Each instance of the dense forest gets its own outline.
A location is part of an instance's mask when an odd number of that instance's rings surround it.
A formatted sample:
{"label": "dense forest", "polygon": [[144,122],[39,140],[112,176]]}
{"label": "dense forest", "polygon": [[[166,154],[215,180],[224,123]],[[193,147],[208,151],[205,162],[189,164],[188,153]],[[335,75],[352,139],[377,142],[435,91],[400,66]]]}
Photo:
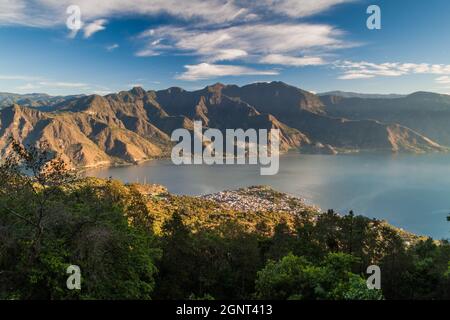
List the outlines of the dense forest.
{"label": "dense forest", "polygon": [[[298,300],[332,299],[378,300],[383,299],[450,299],[450,246],[448,242],[416,237],[408,241],[399,230],[383,222],[350,213],[344,216],[331,210],[318,214],[305,210],[302,214],[242,212],[211,210],[213,203],[197,198],[166,195],[166,199],[145,193],[139,185],[126,185],[118,181],[79,177],[76,173],[66,168],[64,162],[44,148],[25,147],[11,140],[11,152],[2,162],[0,169],[0,299],[287,299]],[[369,290],[366,285],[366,267],[376,264],[381,268],[381,290]],[[81,290],[69,290],[66,286],[68,265],[79,265],[82,275]]]}

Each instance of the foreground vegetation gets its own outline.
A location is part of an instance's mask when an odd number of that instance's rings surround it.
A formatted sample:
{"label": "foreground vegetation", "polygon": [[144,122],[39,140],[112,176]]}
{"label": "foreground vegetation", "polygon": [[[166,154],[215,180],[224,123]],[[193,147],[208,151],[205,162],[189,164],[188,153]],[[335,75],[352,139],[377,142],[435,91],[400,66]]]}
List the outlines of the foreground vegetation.
{"label": "foreground vegetation", "polygon": [[[450,243],[411,236],[383,222],[349,214],[343,217],[332,211],[321,213],[305,207],[301,212],[239,212],[207,199],[172,196],[160,188],[156,190],[142,185],[125,185],[117,181],[78,177],[66,169],[64,163],[44,149],[26,148],[12,141],[12,153],[0,166],[0,299],[450,299]],[[366,268],[374,264],[380,266],[382,273],[381,290],[368,290],[366,284]],[[79,265],[82,275],[82,290],[68,290],[66,269],[70,265]],[[281,194],[265,190],[274,202]]]}

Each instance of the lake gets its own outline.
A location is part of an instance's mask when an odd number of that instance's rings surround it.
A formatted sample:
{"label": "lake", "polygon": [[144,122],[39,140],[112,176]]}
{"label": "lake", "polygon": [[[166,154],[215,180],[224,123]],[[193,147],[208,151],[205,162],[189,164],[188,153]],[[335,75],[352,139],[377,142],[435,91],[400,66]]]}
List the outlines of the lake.
{"label": "lake", "polygon": [[314,204],[325,210],[331,208],[342,213],[352,210],[357,214],[386,220],[393,225],[418,234],[427,235],[440,239],[450,237],[450,223],[446,222],[446,217],[450,211],[450,154],[412,155],[339,155],[335,156],[325,155],[303,155],[291,153],[280,157],[280,172],[274,176],[260,176],[259,165],[209,165],[175,166],[170,160],[159,160],[151,161],[135,166],[118,167],[89,170],[85,174],[105,178],[111,177],[125,182],[156,183],[167,186],[170,192],[177,194],[198,195],[211,193],[253,185],[269,185],[278,190],[304,198],[309,203]]}

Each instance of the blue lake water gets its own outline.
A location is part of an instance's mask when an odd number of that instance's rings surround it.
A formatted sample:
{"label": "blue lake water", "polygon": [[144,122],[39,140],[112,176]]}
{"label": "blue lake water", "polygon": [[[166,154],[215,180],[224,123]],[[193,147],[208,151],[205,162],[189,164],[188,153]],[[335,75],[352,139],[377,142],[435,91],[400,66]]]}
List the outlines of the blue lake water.
{"label": "blue lake water", "polygon": [[88,175],[106,178],[111,177],[125,182],[156,183],[166,185],[170,192],[177,194],[197,195],[211,193],[253,185],[269,185],[278,190],[299,196],[325,210],[331,208],[343,213],[353,210],[357,214],[383,219],[394,225],[409,231],[438,238],[450,238],[450,223],[445,220],[450,211],[450,155],[444,154],[420,155],[301,155],[292,153],[280,157],[280,172],[274,176],[261,176],[258,165],[209,165],[176,166],[169,160],[159,160],[151,161],[135,166],[104,168],[87,171]]}

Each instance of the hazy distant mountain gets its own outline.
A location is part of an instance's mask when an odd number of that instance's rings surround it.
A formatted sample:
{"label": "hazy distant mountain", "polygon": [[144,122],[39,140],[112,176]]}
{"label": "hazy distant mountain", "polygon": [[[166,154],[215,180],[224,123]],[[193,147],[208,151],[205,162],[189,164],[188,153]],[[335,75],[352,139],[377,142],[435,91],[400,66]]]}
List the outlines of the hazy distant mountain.
{"label": "hazy distant mountain", "polygon": [[326,113],[330,116],[355,120],[368,119],[373,119],[387,123],[397,123],[412,129],[417,132],[433,140],[442,145],[450,146],[450,96],[440,94],[425,92],[417,92],[401,98],[389,99],[376,99],[346,98],[334,96],[322,96],[321,100],[325,106]]}
{"label": "hazy distant mountain", "polygon": [[400,98],[405,96],[406,95],[394,94],[373,94],[357,93],[353,92],[337,91],[331,91],[329,92],[319,93],[316,95],[321,96],[336,96],[346,98],[356,98],[377,99],[387,99]]}
{"label": "hazy distant mountain", "polygon": [[32,107],[51,107],[66,101],[83,96],[83,95],[56,96],[52,96],[42,93],[21,94],[7,93],[0,93],[0,109],[11,106],[16,103],[23,106]]}
{"label": "hazy distant mountain", "polygon": [[[148,91],[138,88],[101,97],[97,95],[73,97],[62,97],[57,100],[45,100],[41,97],[42,106],[32,108],[15,104],[0,111],[0,154],[6,154],[8,137],[12,136],[27,144],[35,144],[42,141],[48,142],[51,148],[59,153],[73,166],[93,166],[135,162],[169,155],[172,143],[169,136],[177,127],[192,130],[194,120],[202,121],[204,127],[217,128],[221,130],[237,128],[280,129],[282,150],[296,149],[302,152],[329,153],[356,151],[423,152],[442,151],[447,150],[424,135],[410,129],[402,123],[373,120],[368,120],[371,108],[364,109],[368,99],[353,99],[354,109],[349,108],[347,103],[340,104],[345,98],[333,96],[321,97],[281,82],[251,84],[242,86],[216,84],[197,91],[186,91],[180,88],[173,88],[157,91]],[[437,97],[423,94],[404,98],[419,104],[423,102],[425,106]],[[447,98],[443,97],[439,103],[444,104]],[[380,99],[391,102],[396,99]],[[52,101],[45,105],[44,101]],[[380,100],[369,99],[376,102]]]}

